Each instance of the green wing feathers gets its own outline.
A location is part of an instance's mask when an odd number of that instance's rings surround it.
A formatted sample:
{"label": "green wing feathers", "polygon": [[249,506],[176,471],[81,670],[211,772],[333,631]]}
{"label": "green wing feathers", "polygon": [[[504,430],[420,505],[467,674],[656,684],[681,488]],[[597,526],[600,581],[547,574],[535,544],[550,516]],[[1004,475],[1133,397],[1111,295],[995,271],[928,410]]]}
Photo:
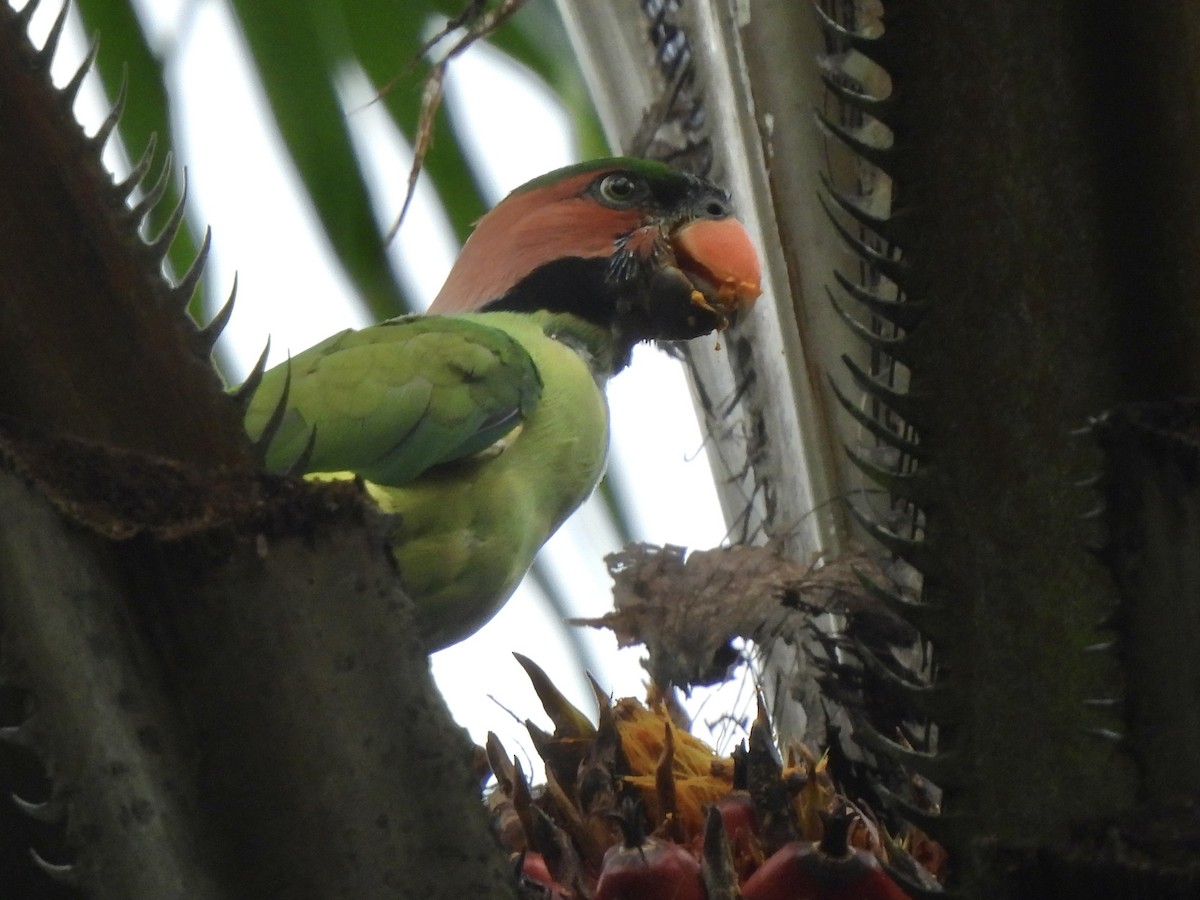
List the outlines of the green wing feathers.
{"label": "green wing feathers", "polygon": [[407,316],[357,331],[342,331],[267,372],[246,413],[246,431],[255,441],[261,436],[279,402],[290,373],[286,411],[266,453],[265,464],[270,471],[286,472],[314,441],[305,472],[350,472],[382,485],[399,486],[412,480],[431,467],[480,453],[514,429],[531,413],[543,390],[538,371],[526,350],[505,332],[473,320],[444,317]]}

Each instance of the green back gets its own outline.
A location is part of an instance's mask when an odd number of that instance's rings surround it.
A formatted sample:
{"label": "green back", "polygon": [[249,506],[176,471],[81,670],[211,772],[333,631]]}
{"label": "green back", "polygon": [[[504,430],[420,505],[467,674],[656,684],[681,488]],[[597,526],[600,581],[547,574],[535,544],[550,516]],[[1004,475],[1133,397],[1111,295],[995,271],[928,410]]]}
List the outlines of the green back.
{"label": "green back", "polygon": [[267,372],[249,407],[245,421],[249,436],[259,439],[278,404],[290,375],[285,414],[267,449],[265,467],[274,472],[288,471],[303,453],[315,432],[314,443],[304,473],[349,472],[383,485],[397,486],[407,483],[431,467],[481,452],[521,423],[537,403],[543,387],[538,373],[527,352],[511,336],[474,318],[408,316],[357,331],[340,332]]}

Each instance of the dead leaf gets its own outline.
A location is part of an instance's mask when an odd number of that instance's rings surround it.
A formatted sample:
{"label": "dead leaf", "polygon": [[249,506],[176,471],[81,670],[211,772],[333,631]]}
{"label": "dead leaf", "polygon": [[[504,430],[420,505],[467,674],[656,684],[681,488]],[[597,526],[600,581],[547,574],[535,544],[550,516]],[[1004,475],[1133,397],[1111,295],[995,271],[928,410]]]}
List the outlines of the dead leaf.
{"label": "dead leaf", "polygon": [[[443,98],[445,77],[450,62],[478,40],[492,33],[509,19],[525,4],[526,0],[502,0],[495,9],[487,10],[485,1],[470,0],[464,10],[419,50],[418,58],[422,57],[460,28],[465,29],[465,34],[458,38],[441,59],[434,63],[425,78],[422,91],[421,108],[413,151],[413,162],[409,173],[405,197],[400,211],[385,238],[385,243],[391,243],[399,229],[411,204],[422,165],[432,141],[435,116]],[[379,91],[381,96],[394,86],[395,79]]]}
{"label": "dead leaf", "polygon": [[757,547],[742,545],[687,553],[686,548],[638,543],[605,558],[614,581],[614,611],[596,619],[572,619],[572,624],[611,629],[622,647],[643,643],[649,651],[648,671],[657,684],[683,687],[719,683],[739,659],[730,644],[736,636],[762,643],[775,637],[795,644],[814,616],[827,612],[850,613],[882,605],[865,591],[855,569],[877,574],[878,568],[862,551],[852,551],[836,560],[806,566],[782,557],[776,544]]}

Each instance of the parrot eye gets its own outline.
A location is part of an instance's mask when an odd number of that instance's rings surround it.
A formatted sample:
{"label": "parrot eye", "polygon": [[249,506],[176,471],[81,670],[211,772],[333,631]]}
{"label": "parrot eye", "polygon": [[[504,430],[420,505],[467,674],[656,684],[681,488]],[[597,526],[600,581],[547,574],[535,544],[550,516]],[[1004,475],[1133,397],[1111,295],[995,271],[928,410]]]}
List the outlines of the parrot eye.
{"label": "parrot eye", "polygon": [[629,176],[623,173],[613,173],[604,177],[600,182],[598,188],[600,196],[604,201],[616,205],[626,205],[641,195],[638,184]]}

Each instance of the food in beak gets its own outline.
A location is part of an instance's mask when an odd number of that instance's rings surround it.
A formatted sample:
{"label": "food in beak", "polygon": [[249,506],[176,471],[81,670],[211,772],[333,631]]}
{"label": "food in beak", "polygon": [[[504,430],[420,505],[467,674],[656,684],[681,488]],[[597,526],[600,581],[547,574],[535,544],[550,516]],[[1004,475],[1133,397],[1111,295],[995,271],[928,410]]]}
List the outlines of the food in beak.
{"label": "food in beak", "polygon": [[761,270],[757,253],[744,226],[734,218],[699,219],[686,223],[675,232],[671,241],[678,267],[688,278],[694,288],[692,300],[694,304],[719,316],[725,328],[728,320],[749,309],[761,292]]}

